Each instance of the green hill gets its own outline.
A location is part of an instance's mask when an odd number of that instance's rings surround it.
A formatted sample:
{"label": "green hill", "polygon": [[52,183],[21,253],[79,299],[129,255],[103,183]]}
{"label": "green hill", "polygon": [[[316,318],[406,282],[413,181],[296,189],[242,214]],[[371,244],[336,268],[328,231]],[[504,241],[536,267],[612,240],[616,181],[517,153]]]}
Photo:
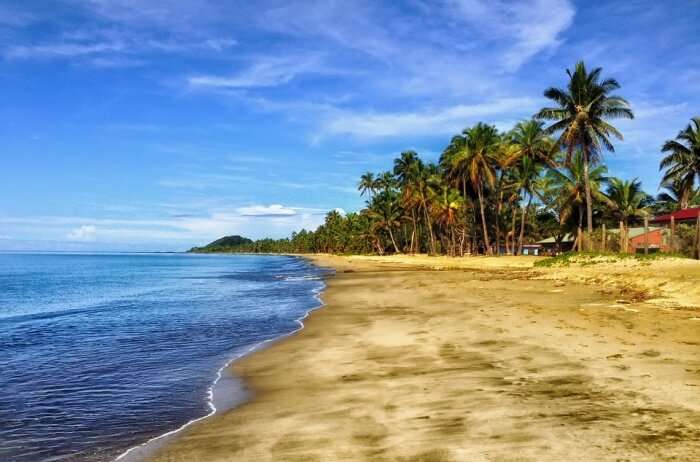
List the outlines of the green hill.
{"label": "green hill", "polygon": [[226,236],[216,240],[202,247],[194,247],[188,252],[198,253],[221,252],[236,252],[245,251],[246,248],[250,248],[250,245],[254,243],[252,240],[238,235],[231,236]]}

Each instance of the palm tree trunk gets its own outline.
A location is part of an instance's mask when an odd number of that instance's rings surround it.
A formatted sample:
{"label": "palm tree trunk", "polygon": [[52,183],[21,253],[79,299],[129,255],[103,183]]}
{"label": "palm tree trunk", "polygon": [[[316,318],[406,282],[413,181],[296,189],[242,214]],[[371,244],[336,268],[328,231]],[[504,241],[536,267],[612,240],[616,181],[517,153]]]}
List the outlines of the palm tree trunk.
{"label": "palm tree trunk", "polygon": [[427,207],[427,204],[424,197],[422,197],[423,208],[426,220],[426,224],[429,232],[431,254],[435,255],[436,251],[435,240],[433,232],[432,225]]}
{"label": "palm tree trunk", "polygon": [[583,206],[579,204],[578,209],[578,217],[579,215],[578,223],[576,231],[576,235],[573,246],[572,250],[580,252],[582,251],[582,234],[583,212]]}
{"label": "palm tree trunk", "polygon": [[396,253],[401,253],[399,250],[399,249],[394,238],[393,233],[390,226],[389,228],[388,226],[388,230],[390,237],[391,241]]}
{"label": "palm tree trunk", "polygon": [[518,243],[518,255],[522,255],[522,251],[525,225],[527,212],[531,204],[532,197],[530,194],[527,205],[522,211],[521,216],[521,222],[519,238]]}
{"label": "palm tree trunk", "polygon": [[496,221],[496,255],[501,255],[500,246],[500,219],[502,207],[503,192],[500,190],[497,204]]}
{"label": "palm tree trunk", "polygon": [[623,253],[627,253],[627,249],[625,246],[625,226],[621,219],[620,221],[620,252]]}
{"label": "palm tree trunk", "polygon": [[514,207],[512,205],[512,209],[511,232],[511,248],[510,253],[515,256],[515,238],[516,216],[516,212]]}
{"label": "palm tree trunk", "polygon": [[480,207],[481,217],[483,229],[483,234],[486,254],[491,256],[491,251],[488,233],[487,227],[486,223],[485,212],[483,197],[483,188],[480,184],[478,188],[477,187]]}
{"label": "palm tree trunk", "polygon": [[412,228],[413,226],[411,237],[410,248],[410,252],[411,254],[415,253],[414,247],[416,232],[416,223],[415,210],[412,206],[411,210],[412,218]]}
{"label": "palm tree trunk", "polygon": [[592,200],[589,172],[589,158],[588,147],[584,146],[583,150],[584,162],[583,169],[584,167],[584,177],[586,201],[587,234],[586,244],[587,250],[591,251],[591,245],[592,241],[591,238],[593,234]]}

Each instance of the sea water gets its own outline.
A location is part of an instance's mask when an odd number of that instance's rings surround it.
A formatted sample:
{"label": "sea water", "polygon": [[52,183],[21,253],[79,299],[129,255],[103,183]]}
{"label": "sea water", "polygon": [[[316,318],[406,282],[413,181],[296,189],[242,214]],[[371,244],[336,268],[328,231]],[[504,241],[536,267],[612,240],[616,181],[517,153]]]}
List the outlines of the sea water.
{"label": "sea water", "polygon": [[[133,448],[212,413],[216,408],[231,407],[244,398],[242,385],[228,374],[225,364],[260,345],[299,329],[304,316],[319,305],[317,294],[323,287],[324,271],[299,258],[282,256],[156,254],[0,254],[0,462],[83,461],[111,461]],[[213,387],[214,382],[226,383],[229,388],[223,390]]]}

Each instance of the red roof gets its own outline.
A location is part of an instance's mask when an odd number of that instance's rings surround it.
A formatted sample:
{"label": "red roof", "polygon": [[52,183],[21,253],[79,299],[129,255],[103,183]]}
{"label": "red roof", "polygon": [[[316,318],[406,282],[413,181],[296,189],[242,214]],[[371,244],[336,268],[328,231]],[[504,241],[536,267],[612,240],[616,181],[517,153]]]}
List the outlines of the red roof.
{"label": "red roof", "polygon": [[671,214],[667,214],[654,217],[650,222],[655,223],[659,223],[670,222],[672,215],[676,221],[693,220],[697,219],[700,212],[700,207],[695,207],[677,211]]}

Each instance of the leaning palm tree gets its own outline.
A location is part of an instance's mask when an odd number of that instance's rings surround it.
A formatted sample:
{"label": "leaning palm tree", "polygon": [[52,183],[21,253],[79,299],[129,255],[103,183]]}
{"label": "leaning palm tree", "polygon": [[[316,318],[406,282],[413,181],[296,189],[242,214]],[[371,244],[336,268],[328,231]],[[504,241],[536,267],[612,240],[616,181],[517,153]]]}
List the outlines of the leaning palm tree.
{"label": "leaning palm tree", "polygon": [[665,170],[662,180],[662,184],[677,186],[679,194],[679,204],[681,209],[687,208],[690,194],[694,186],[696,177],[700,179],[700,117],[695,117],[687,127],[678,134],[674,140],[667,140],[662,147],[662,152],[669,154],[660,161],[660,170]]}
{"label": "leaning palm tree", "polygon": [[472,186],[476,190],[480,208],[484,242],[486,252],[490,254],[491,250],[485,212],[484,197],[484,187],[494,187],[496,175],[495,168],[495,155],[498,151],[501,139],[496,128],[493,126],[478,122],[475,126],[464,130],[462,134],[453,137],[450,144],[443,153],[443,157],[450,159],[451,166],[455,171],[459,171]]}
{"label": "leaning palm tree", "polygon": [[628,245],[628,227],[630,219],[643,216],[647,213],[645,208],[648,201],[648,195],[642,190],[641,183],[637,178],[627,181],[616,178],[611,178],[608,180],[607,197],[606,202],[620,221],[621,225],[621,233],[625,233],[621,236],[621,249],[626,252]]}
{"label": "leaning palm tree", "polygon": [[573,70],[566,70],[570,80],[566,89],[550,87],[544,92],[544,96],[554,101],[559,106],[543,108],[536,114],[535,118],[556,121],[546,129],[547,134],[560,133],[556,143],[557,147],[566,147],[567,161],[578,148],[583,153],[586,205],[587,231],[591,236],[593,228],[593,210],[591,186],[588,181],[590,165],[597,163],[604,149],[614,153],[611,137],[623,140],[622,134],[606,120],[616,118],[633,119],[633,113],[628,102],[619,96],[609,94],[620,87],[618,82],[613,78],[601,79],[602,68],[595,68],[589,73],[582,61],[579,61]]}

